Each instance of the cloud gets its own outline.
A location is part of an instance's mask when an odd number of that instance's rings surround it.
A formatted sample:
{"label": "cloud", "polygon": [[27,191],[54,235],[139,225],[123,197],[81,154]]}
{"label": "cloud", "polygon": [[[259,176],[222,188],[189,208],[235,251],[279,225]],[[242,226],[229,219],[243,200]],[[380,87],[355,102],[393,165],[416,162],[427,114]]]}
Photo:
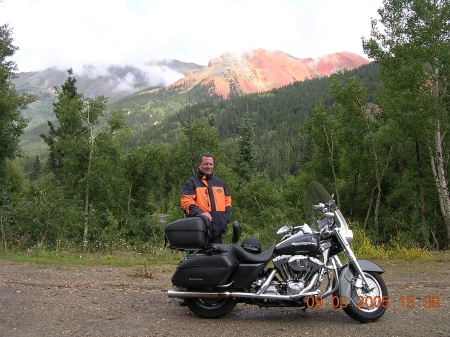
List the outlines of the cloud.
{"label": "cloud", "polygon": [[113,91],[117,91],[121,92],[125,91],[126,92],[133,92],[136,80],[135,75],[131,73],[126,73],[128,74],[117,83],[114,82],[110,84],[113,86]]}
{"label": "cloud", "polygon": [[[152,60],[173,59],[205,65],[212,59],[226,52],[235,53],[257,49],[280,50],[298,58],[315,57],[347,50],[364,56],[361,45],[361,36],[370,37],[370,18],[378,16],[376,10],[382,6],[382,0],[279,0],[275,2],[267,0],[97,0],[4,0],[0,5],[0,24],[9,23],[13,31],[14,44],[20,48],[14,57],[20,71],[37,71],[52,66],[65,70],[71,67],[76,72],[81,72],[87,64],[106,70],[110,65],[132,65],[148,72],[149,76],[159,76],[159,80],[168,83],[178,76],[165,68],[146,67]],[[132,79],[128,78],[124,80],[124,88]]]}
{"label": "cloud", "polygon": [[[146,65],[137,68],[142,72],[143,81],[146,83],[146,86],[166,86],[170,84],[175,82],[185,76],[184,75],[173,70],[172,70],[166,66],[150,66]],[[132,92],[136,91],[137,83],[139,80],[133,72],[127,72],[124,76],[118,77],[111,83],[114,91],[121,91]]]}

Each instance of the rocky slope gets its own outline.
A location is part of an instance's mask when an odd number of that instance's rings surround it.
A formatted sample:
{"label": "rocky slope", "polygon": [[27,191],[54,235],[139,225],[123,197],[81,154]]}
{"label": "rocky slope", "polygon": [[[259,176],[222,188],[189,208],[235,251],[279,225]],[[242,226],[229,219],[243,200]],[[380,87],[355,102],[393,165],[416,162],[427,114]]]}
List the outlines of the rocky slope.
{"label": "rocky slope", "polygon": [[188,91],[197,85],[209,85],[214,82],[214,92],[226,99],[231,95],[262,92],[288,85],[294,82],[317,77],[328,76],[337,71],[345,69],[352,70],[369,63],[367,59],[355,54],[346,52],[331,54],[315,59],[310,58],[300,59],[280,51],[273,52],[262,49],[258,49],[238,55],[226,53],[210,61],[208,66],[194,71],[187,76],[170,85],[184,91]]}

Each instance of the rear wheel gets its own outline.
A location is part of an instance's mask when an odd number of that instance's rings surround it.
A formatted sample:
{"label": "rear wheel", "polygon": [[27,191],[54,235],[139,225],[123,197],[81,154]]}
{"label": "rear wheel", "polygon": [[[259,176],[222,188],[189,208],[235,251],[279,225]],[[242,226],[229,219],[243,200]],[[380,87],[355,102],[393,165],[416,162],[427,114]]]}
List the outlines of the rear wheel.
{"label": "rear wheel", "polygon": [[363,272],[369,284],[369,290],[366,290],[363,285],[363,281],[359,275],[355,276],[351,283],[350,297],[346,306],[342,309],[352,318],[363,323],[374,321],[378,320],[384,313],[389,305],[387,288],[383,279],[378,273],[372,272]]}
{"label": "rear wheel", "polygon": [[189,309],[194,313],[199,316],[203,318],[219,318],[227,314],[233,310],[237,303],[235,299],[231,298],[186,298],[186,303]]}

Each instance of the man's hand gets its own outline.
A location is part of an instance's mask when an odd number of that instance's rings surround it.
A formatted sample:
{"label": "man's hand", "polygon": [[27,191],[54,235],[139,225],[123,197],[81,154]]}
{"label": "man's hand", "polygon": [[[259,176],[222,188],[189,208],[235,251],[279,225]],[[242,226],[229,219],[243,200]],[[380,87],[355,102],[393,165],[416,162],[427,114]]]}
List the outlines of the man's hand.
{"label": "man's hand", "polygon": [[208,212],[204,212],[200,215],[202,215],[208,218],[210,222],[212,221],[212,217],[210,213]]}

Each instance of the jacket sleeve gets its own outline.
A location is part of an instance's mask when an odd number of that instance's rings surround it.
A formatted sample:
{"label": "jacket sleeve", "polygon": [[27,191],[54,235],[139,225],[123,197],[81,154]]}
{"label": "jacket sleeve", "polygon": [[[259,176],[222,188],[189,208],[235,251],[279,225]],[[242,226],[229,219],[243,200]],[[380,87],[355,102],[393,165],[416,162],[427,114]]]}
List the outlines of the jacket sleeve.
{"label": "jacket sleeve", "polygon": [[225,198],[225,202],[226,206],[225,210],[227,223],[230,223],[232,218],[232,199],[230,193],[228,189],[224,183]]}
{"label": "jacket sleeve", "polygon": [[227,224],[228,223],[232,222],[231,221],[232,215],[232,211],[231,213],[232,208],[231,206],[227,206],[226,209]]}
{"label": "jacket sleeve", "polygon": [[181,200],[180,198],[181,206],[182,208],[185,213],[190,216],[196,216],[201,214],[202,212],[196,203],[196,196],[195,187],[193,181],[190,179],[186,181],[182,188]]}

